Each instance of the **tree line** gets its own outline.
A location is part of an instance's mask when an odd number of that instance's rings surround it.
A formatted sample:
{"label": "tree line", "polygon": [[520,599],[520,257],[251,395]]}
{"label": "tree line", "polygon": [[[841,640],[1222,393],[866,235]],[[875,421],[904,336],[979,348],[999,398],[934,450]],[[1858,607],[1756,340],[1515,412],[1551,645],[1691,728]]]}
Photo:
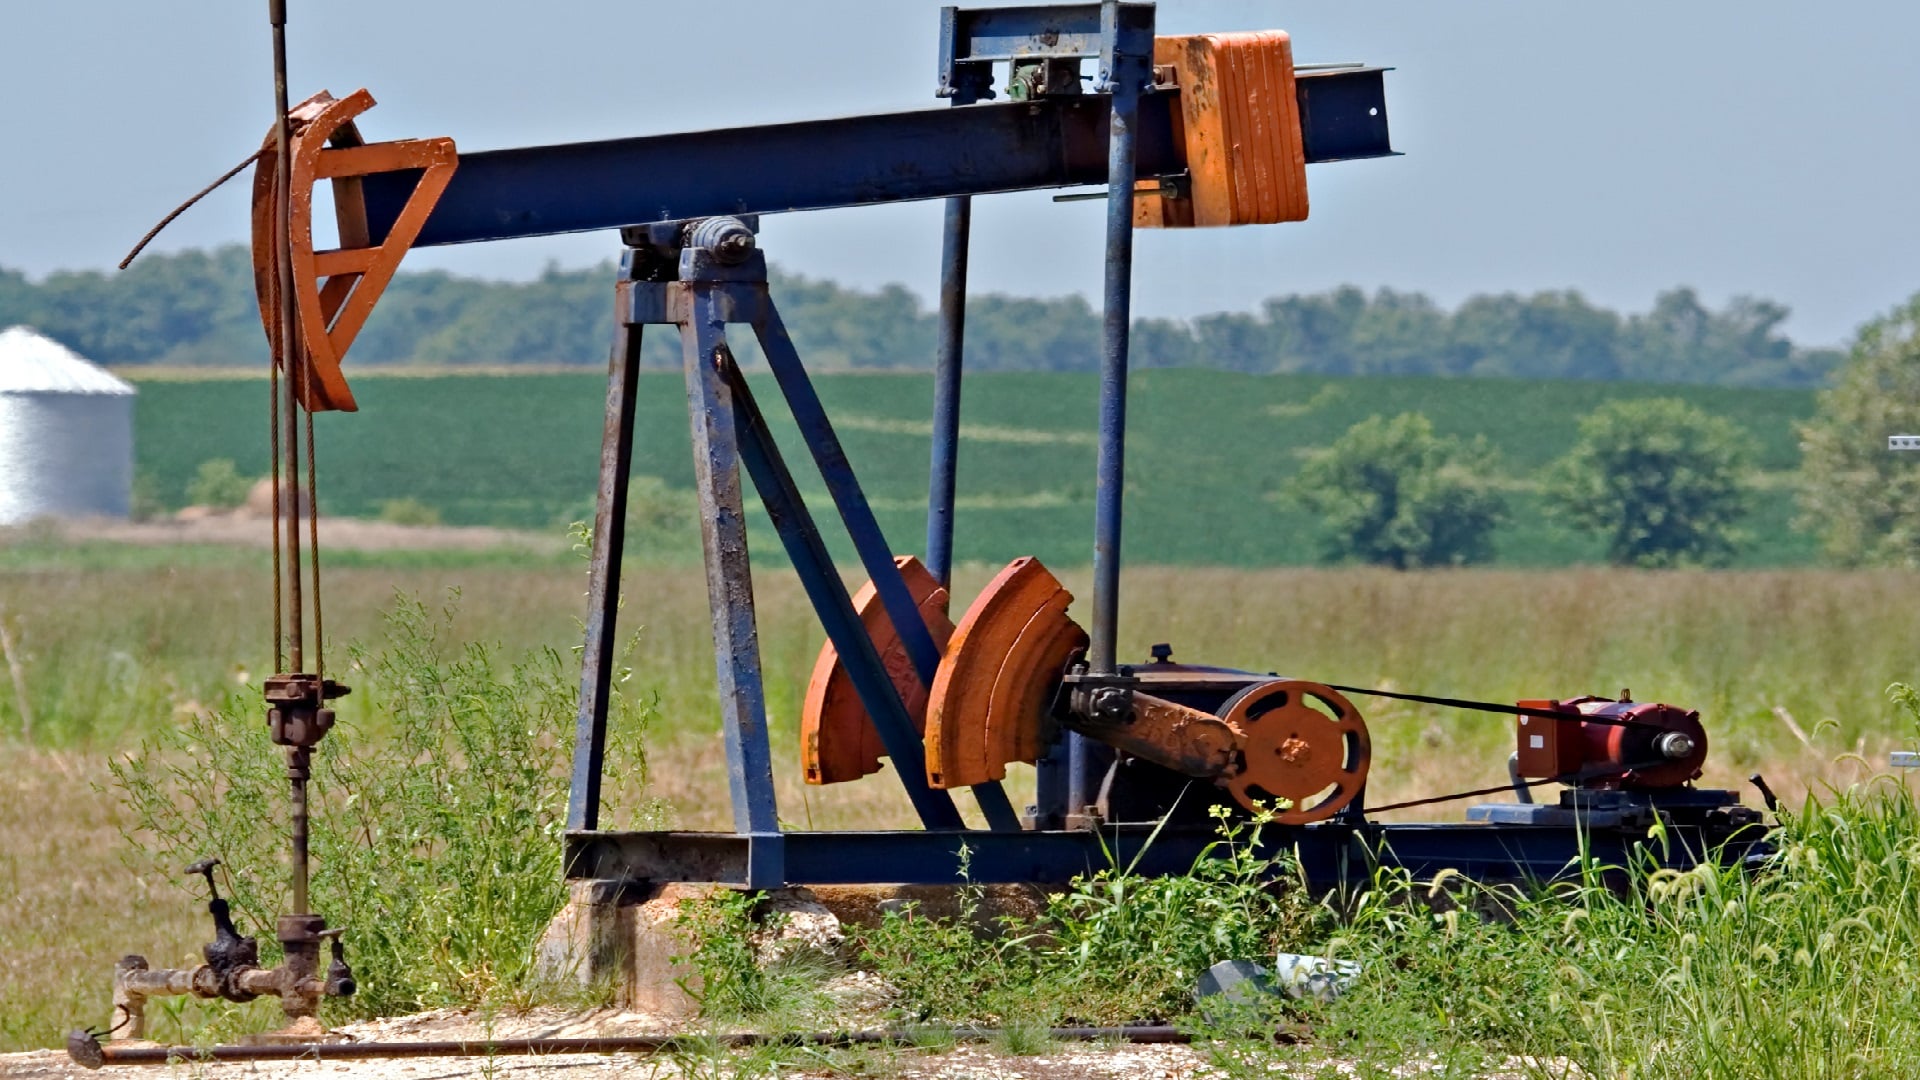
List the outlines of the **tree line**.
{"label": "tree line", "polygon": [[[1790,309],[1772,301],[1738,296],[1716,310],[1685,286],[1660,293],[1648,311],[1625,314],[1596,306],[1572,290],[1474,296],[1450,311],[1421,293],[1345,286],[1327,292],[1277,296],[1248,312],[1220,312],[1183,320],[1151,318],[1136,321],[1131,356],[1135,367],[1208,367],[1255,373],[1490,376],[1794,387],[1821,385],[1841,358],[1840,350],[1798,347],[1781,329]],[[36,281],[0,266],[0,326],[28,323],[99,363],[237,366],[265,361],[248,250],[233,246],[146,256],[122,274],[63,270]],[[572,271],[551,267],[530,282],[487,281],[438,271],[400,273],[391,284],[353,348],[353,360],[367,364],[600,364],[609,345],[611,263]],[[815,370],[926,368],[933,357],[937,318],[916,295],[898,284],[867,292],[774,269],[772,285],[800,353]],[[1096,370],[1100,346],[1099,314],[1082,297],[1029,298],[986,293],[969,299],[965,360],[970,370]],[[657,333],[646,344],[644,361],[656,367],[678,364],[678,342]],[[744,363],[758,361],[750,345],[739,350]]]}
{"label": "tree line", "polygon": [[[1752,506],[1755,441],[1737,425],[1676,398],[1608,401],[1581,418],[1575,446],[1542,474],[1537,485],[1549,516],[1603,541],[1609,562],[1633,566],[1724,565],[1750,537],[1740,525]],[[1492,558],[1494,532],[1509,515],[1497,456],[1483,436],[1470,439],[1438,436],[1426,416],[1416,412],[1364,420],[1312,456],[1292,483],[1292,492],[1316,513],[1326,558],[1403,568],[1470,565]],[[1825,555],[1838,565],[1920,567],[1920,463],[1889,449],[1888,436],[1920,434],[1920,299],[1920,293],[1861,328],[1831,387],[1820,393],[1816,416],[1799,430],[1803,455],[1796,484],[1801,512],[1794,526],[1818,536]]]}
{"label": "tree line", "polygon": [[[1739,426],[1676,398],[1608,401],[1580,419],[1576,445],[1547,469],[1539,485],[1548,514],[1574,530],[1603,540],[1608,561],[1618,565],[1653,567],[1725,564],[1748,538],[1739,525],[1750,509],[1749,477],[1755,442]],[[1437,435],[1425,415],[1415,412],[1363,420],[1308,461],[1291,487],[1318,519],[1325,557],[1406,569],[1479,563],[1492,559],[1494,531],[1509,517],[1497,455],[1482,435],[1470,440]]]}

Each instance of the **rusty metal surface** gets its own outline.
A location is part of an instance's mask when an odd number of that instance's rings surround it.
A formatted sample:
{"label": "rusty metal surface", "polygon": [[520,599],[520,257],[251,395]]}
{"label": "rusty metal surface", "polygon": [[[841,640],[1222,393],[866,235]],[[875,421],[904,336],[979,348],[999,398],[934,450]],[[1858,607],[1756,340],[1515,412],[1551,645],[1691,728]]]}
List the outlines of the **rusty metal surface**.
{"label": "rusty metal surface", "polygon": [[1241,734],[1242,765],[1223,785],[1242,805],[1255,810],[1277,798],[1291,804],[1273,814],[1283,824],[1303,824],[1328,819],[1343,810],[1362,790],[1370,764],[1370,738],[1360,713],[1343,695],[1327,686],[1303,680],[1279,679],[1246,690],[1229,702],[1221,718]]}
{"label": "rusty metal surface", "polygon": [[[277,360],[287,366],[287,345],[298,345],[310,367],[311,380],[293,380],[292,391],[307,411],[352,411],[357,407],[339,365],[451,179],[459,158],[451,138],[433,138],[364,144],[354,125],[355,118],[375,104],[363,88],[341,100],[320,92],[291,110],[292,135],[285,218],[292,269],[292,299],[297,315],[296,342],[286,342],[277,316],[282,304],[279,276],[272,271],[280,212],[277,191],[282,182],[276,156],[262,153],[256,166],[253,191],[253,246],[257,294],[268,339]],[[418,172],[418,178],[406,202],[378,243],[370,236],[360,178],[377,174]],[[333,180],[340,249],[316,251],[313,237],[313,186],[320,180]],[[270,148],[277,140],[277,130],[266,141]]]}
{"label": "rusty metal surface", "polygon": [[1073,656],[1088,647],[1088,634],[1064,613],[1072,595],[1061,589],[1028,619],[996,675],[985,721],[985,736],[989,762],[996,777],[1003,775],[1006,762],[1035,762],[1040,756],[1050,728],[1048,716],[1059,678]]}
{"label": "rusty metal surface", "polygon": [[1240,740],[1235,730],[1216,715],[1147,694],[1131,693],[1131,716],[1125,723],[1078,727],[1081,732],[1119,750],[1189,776],[1212,779],[1224,775],[1235,765]]}
{"label": "rusty metal surface", "polygon": [[1073,597],[1038,560],[1022,557],[1003,569],[975,600],[955,630],[932,688],[925,729],[929,783],[940,789],[965,786],[1003,779],[1007,762],[1036,760],[1043,741],[1053,689],[1071,654],[1087,645],[1086,633],[1065,615]]}
{"label": "rusty metal surface", "polygon": [[[885,747],[832,641],[824,643],[808,686],[801,719],[801,761],[806,782],[813,785],[851,781],[879,771]],[[869,580],[853,597],[854,607],[917,730],[924,733],[929,697],[873,583]],[[948,592],[916,556],[899,556],[894,561],[937,647],[944,651],[955,628],[948,615]]]}
{"label": "rusty metal surface", "polygon": [[[102,1046],[85,1032],[73,1032],[67,1041],[73,1061],[91,1070],[110,1065],[190,1065],[201,1062],[334,1061],[399,1058],[642,1053],[675,1052],[718,1045],[732,1047],[779,1046],[839,1047],[914,1043],[919,1031],[902,1029],[799,1033],[741,1032],[694,1036],[667,1034],[590,1037],[547,1037],[385,1042],[318,1042],[200,1046]],[[1059,1027],[1047,1029],[1049,1038],[1065,1041],[1177,1044],[1189,1042],[1190,1034],[1176,1026],[1154,1024],[1107,1027]],[[987,1042],[1002,1036],[998,1028],[961,1027],[946,1032],[959,1042]],[[1296,1041],[1307,1032],[1298,1025],[1283,1025],[1273,1036],[1278,1041]]]}

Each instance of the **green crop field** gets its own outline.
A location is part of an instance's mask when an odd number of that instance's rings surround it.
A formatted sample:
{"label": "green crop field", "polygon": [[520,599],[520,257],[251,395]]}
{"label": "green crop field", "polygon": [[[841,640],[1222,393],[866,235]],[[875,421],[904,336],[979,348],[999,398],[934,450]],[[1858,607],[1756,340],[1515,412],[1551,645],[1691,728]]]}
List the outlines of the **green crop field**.
{"label": "green crop field", "polygon": [[[1421,410],[1442,434],[1485,435],[1502,453],[1513,511],[1496,547],[1500,564],[1549,567],[1598,559],[1598,544],[1543,521],[1534,484],[1541,467],[1570,448],[1580,417],[1603,400],[1676,395],[1741,424],[1762,446],[1756,503],[1740,565],[1779,566],[1813,562],[1814,543],[1790,529],[1794,503],[1788,477],[1798,460],[1796,425],[1812,414],[1810,392],[1574,382],[1249,375],[1203,370],[1155,370],[1135,375],[1130,400],[1125,551],[1130,563],[1292,566],[1317,561],[1314,522],[1289,499],[1286,486],[1305,456],[1369,415]],[[590,372],[488,376],[358,376],[359,413],[318,418],[324,512],[372,517],[386,499],[413,498],[438,510],[445,522],[551,529],[588,515],[597,461],[605,377]],[[1090,560],[1096,380],[1080,374],[1010,373],[970,377],[964,405],[957,549],[960,559],[995,563],[1028,553],[1060,566]],[[895,549],[919,550],[923,533],[931,379],[920,374],[822,376],[817,383]],[[161,500],[177,507],[197,464],[231,457],[250,475],[266,472],[265,382],[257,379],[141,381],[137,409],[139,468]],[[683,383],[677,373],[655,372],[641,380],[635,472],[684,490],[692,484]],[[781,433],[795,471],[810,495],[824,490],[791,431]],[[784,415],[771,379],[755,375],[752,385],[776,422]],[[779,548],[762,520],[755,555],[777,559]]]}

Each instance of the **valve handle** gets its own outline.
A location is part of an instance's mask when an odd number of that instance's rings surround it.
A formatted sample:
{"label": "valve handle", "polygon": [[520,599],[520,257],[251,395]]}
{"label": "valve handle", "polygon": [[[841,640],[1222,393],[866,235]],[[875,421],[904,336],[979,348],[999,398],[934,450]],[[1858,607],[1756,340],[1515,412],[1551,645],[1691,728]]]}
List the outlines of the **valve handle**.
{"label": "valve handle", "polygon": [[204,876],[211,894],[212,900],[216,901],[220,899],[213,877],[213,871],[215,867],[222,865],[222,860],[216,857],[209,856],[201,859],[191,864],[184,869],[183,874],[190,876],[196,874]]}
{"label": "valve handle", "polygon": [[342,936],[346,927],[342,926],[321,931],[316,937],[330,940],[330,961],[324,982],[324,991],[328,996],[349,997],[357,993],[357,983],[351,968],[346,961]]}

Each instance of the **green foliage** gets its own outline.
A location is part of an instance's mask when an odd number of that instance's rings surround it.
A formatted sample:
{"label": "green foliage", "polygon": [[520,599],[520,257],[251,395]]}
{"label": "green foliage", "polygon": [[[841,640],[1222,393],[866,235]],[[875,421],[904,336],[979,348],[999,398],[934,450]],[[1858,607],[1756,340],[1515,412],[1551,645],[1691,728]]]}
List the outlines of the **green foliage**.
{"label": "green foliage", "polygon": [[698,1005],[702,1020],[723,1023],[751,1021],[761,1028],[797,1028],[818,1019],[827,1004],[819,987],[834,971],[833,958],[800,943],[779,940],[787,921],[785,914],[771,910],[764,895],[719,887],[706,896],[680,902],[678,930],[690,950],[672,959],[684,973],[678,984]]}
{"label": "green foliage", "polygon": [[708,897],[685,900],[679,905],[677,930],[690,944],[689,952],[672,957],[674,964],[687,972],[679,983],[705,1015],[721,1018],[753,1017],[767,1010],[767,976],[760,968],[752,939],[756,929],[754,912],[761,899],[752,893],[720,888]]}
{"label": "green foliage", "polygon": [[[1198,366],[1253,373],[1484,375],[1806,387],[1819,384],[1838,358],[1834,351],[1798,348],[1779,331],[1789,311],[1777,303],[1738,296],[1717,312],[1705,307],[1691,288],[1661,292],[1648,312],[1625,315],[1596,307],[1573,291],[1475,296],[1450,313],[1422,294],[1343,287],[1325,293],[1274,297],[1254,312],[1221,312],[1180,320],[1138,319],[1133,354],[1139,368]],[[264,359],[248,251],[235,244],[210,251],[146,255],[124,274],[56,273],[37,283],[0,267],[0,325],[28,322],[93,359],[114,364],[260,364]],[[388,287],[354,346],[358,363],[600,364],[607,350],[612,264],[570,270],[551,266],[530,282],[481,281],[437,271],[400,273]],[[771,283],[800,352],[814,370],[923,369],[932,363],[936,316],[899,284],[868,292],[774,270]],[[988,294],[968,299],[967,364],[972,371],[1093,371],[1098,365],[1101,320],[1083,297],[1030,298]],[[680,345],[667,334],[645,339],[643,363],[678,369]],[[748,340],[737,345],[743,363],[756,364],[757,348]]]}
{"label": "green foliage", "polygon": [[203,461],[197,468],[193,477],[186,487],[186,494],[189,504],[222,509],[236,508],[244,504],[252,485],[252,480],[240,474],[233,460],[225,458]]}
{"label": "green foliage", "polygon": [[981,892],[963,887],[959,916],[949,921],[924,916],[915,908],[886,913],[880,926],[861,937],[862,961],[894,988],[902,1018],[914,1022],[987,1022],[1020,1029],[1009,1038],[1029,1044],[1042,1029],[1059,1022],[1111,1024],[1182,1016],[1190,1007],[1193,988],[1203,970],[1222,959],[1260,957],[1299,944],[1328,914],[1290,886],[1291,865],[1286,859],[1261,853],[1262,825],[1222,817],[1219,837],[1183,876],[1145,877],[1119,866],[1076,880],[1067,890],[1051,897],[1038,923],[1005,916],[991,923],[980,916]]}
{"label": "green foliage", "polygon": [[1148,878],[1117,867],[1081,879],[1049,902],[1047,964],[1061,966],[1079,998],[1076,1016],[1113,1021],[1147,1017],[1172,1018],[1187,1012],[1199,975],[1219,960],[1263,958],[1308,941],[1327,913],[1295,888],[1289,858],[1262,853],[1263,822],[1249,822],[1222,809],[1215,811],[1220,836],[1202,852],[1186,875]]}
{"label": "green foliage", "polygon": [[1619,565],[1660,567],[1699,563],[1714,565],[1727,563],[1745,537],[1735,527],[1751,507],[1745,478],[1755,451],[1753,440],[1732,423],[1673,398],[1635,402],[1609,402],[1581,419],[1579,442],[1551,469],[1545,486],[1549,507],[1574,526],[1605,536],[1608,559]]}
{"label": "green foliage", "polygon": [[407,526],[432,526],[441,524],[441,516],[438,510],[410,496],[382,501],[378,517],[380,521]]}
{"label": "green foliage", "polygon": [[1820,395],[1817,417],[1802,429],[1804,483],[1800,493],[1805,525],[1818,534],[1828,556],[1847,564],[1920,565],[1920,472],[1912,455],[1887,451],[1887,435],[1920,433],[1920,293],[1862,329],[1834,386]]}
{"label": "green foliage", "polygon": [[[658,562],[679,562],[698,561],[701,532],[698,494],[690,487],[676,487],[657,476],[637,474],[630,476],[626,510],[625,551]],[[567,517],[570,523],[579,523],[583,530],[579,538],[583,546],[591,538],[591,523],[595,520],[596,506],[592,498],[576,505]]]}
{"label": "green foliage", "polygon": [[1405,569],[1482,562],[1492,558],[1492,533],[1505,514],[1505,500],[1492,484],[1499,467],[1497,457],[1483,438],[1467,441],[1435,435],[1432,423],[1421,413],[1405,413],[1388,420],[1377,415],[1357,424],[1305,465],[1291,489],[1321,519],[1328,556]]}
{"label": "green foliage", "polygon": [[159,482],[152,472],[145,470],[138,470],[133,478],[130,493],[129,518],[135,521],[146,521],[163,516],[166,511],[166,501],[162,494]]}
{"label": "green foliage", "polygon": [[1017,1057],[1036,1056],[1053,1051],[1056,1047],[1049,1025],[1031,1018],[1017,1017],[1004,1022],[997,1031],[992,1041],[993,1047],[1002,1054]]}
{"label": "green foliage", "polygon": [[[1920,807],[1910,789],[1884,776],[1782,814],[1776,855],[1764,870],[1707,865],[1688,871],[1592,867],[1549,890],[1530,893],[1460,879],[1420,882],[1383,872],[1359,898],[1326,950],[1362,964],[1354,987],[1330,1003],[1273,1001],[1256,1018],[1266,1026],[1304,1019],[1315,1033],[1310,1051],[1245,1036],[1247,1017],[1194,1024],[1204,1053],[1221,1076],[1251,1079],[1332,1059],[1350,1076],[1396,1076],[1417,1063],[1421,1075],[1474,1078],[1490,1075],[1632,1077],[1638,1080],[1746,1080],[1753,1077],[1867,1078],[1913,1075],[1920,1066],[1920,1032],[1908,1021],[1920,997]],[[1920,699],[1898,686],[1894,698],[1920,719]]]}
{"label": "green foliage", "polygon": [[1036,946],[1042,929],[1008,918],[989,920],[980,913],[985,893],[971,885],[961,888],[957,917],[946,919],[925,915],[917,902],[884,912],[880,924],[857,938],[861,965],[878,973],[896,991],[896,1005],[903,1021],[918,1025],[939,1025],[970,1021],[1000,1023],[1038,1010],[1057,1017],[1060,1008],[1050,993],[1056,986]]}
{"label": "green foliage", "polygon": [[[453,608],[432,614],[418,601],[399,599],[389,615],[388,641],[378,653],[353,652],[355,697],[364,696],[362,720],[345,715],[315,754],[312,835],[314,909],[350,929],[346,941],[361,989],[355,997],[326,1005],[335,1015],[387,1015],[428,1007],[515,999],[533,987],[533,944],[566,898],[560,863],[568,774],[566,753],[578,678],[574,663],[549,649],[507,668],[485,646],[449,647]],[[113,778],[128,807],[140,878],[174,875],[189,860],[215,854],[227,864],[234,907],[242,927],[262,937],[263,958],[271,964],[273,921],[287,906],[284,864],[287,798],[282,749],[269,743],[257,695],[236,691],[221,712],[195,711],[179,726],[154,732],[136,755],[114,761]],[[633,743],[649,716],[622,698],[614,731]],[[643,765],[636,742],[608,759]]]}

